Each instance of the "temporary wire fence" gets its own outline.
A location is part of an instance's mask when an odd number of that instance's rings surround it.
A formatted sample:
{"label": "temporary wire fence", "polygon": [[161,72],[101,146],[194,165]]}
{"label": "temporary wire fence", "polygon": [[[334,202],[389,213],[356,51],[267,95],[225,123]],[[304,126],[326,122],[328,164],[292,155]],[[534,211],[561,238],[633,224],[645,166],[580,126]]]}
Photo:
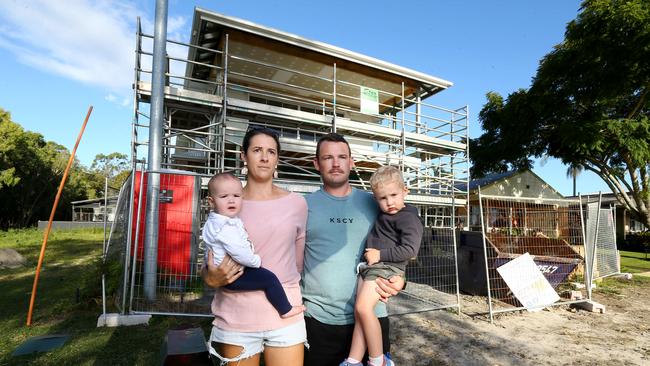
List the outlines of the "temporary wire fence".
{"label": "temporary wire fence", "polygon": [[[112,226],[106,251],[107,283],[107,293],[123,313],[202,316],[211,316],[210,305],[214,292],[204,284],[200,274],[204,258],[204,245],[200,238],[201,227],[207,217],[208,209],[205,190],[201,189],[201,176],[187,172],[151,173],[136,171],[132,179],[128,179],[120,193],[115,221]],[[408,265],[406,270],[407,288],[389,302],[389,312],[393,315],[449,308],[460,309],[457,274],[454,220],[452,206],[421,206],[420,210],[426,225],[420,252]],[[159,220],[158,245],[156,256],[155,288],[151,297],[146,289],[145,258],[149,258],[145,248],[145,221],[146,193],[148,178],[151,174],[160,174]]]}
{"label": "temporary wire fence", "polygon": [[104,302],[110,301],[120,312],[124,312],[123,299],[125,298],[123,277],[126,275],[125,266],[127,258],[125,245],[128,241],[130,198],[132,182],[131,176],[129,176],[119,191],[115,210],[114,219],[108,232],[106,244],[103,255],[103,272],[105,276],[105,281],[103,292]]}
{"label": "temporary wire fence", "polygon": [[600,194],[597,200],[587,201],[585,205],[586,235],[586,258],[590,266],[587,272],[590,282],[605,277],[620,273],[620,262],[617,248],[616,237],[615,211],[614,207],[602,208],[602,198]]}
{"label": "temporary wire fence", "polygon": [[600,209],[599,213],[600,217],[599,222],[598,235],[596,241],[596,259],[594,275],[596,279],[602,278],[620,273],[620,262],[617,247],[614,216],[615,218],[615,213],[614,208],[608,208],[604,209]]}
{"label": "temporary wire fence", "polygon": [[[190,172],[161,173],[157,172],[150,173],[137,171],[135,177],[134,198],[132,202],[133,218],[132,232],[131,261],[129,309],[135,313],[206,316],[210,315],[209,307],[211,298],[199,273],[203,263],[200,235],[202,219],[202,212],[206,210],[202,206],[201,177]],[[158,211],[158,225],[157,248],[155,253],[149,253],[145,245],[145,226],[146,188],[151,174],[160,174],[160,193]],[[155,288],[148,289],[149,283],[146,279],[147,273],[145,269],[147,260],[155,260]]]}
{"label": "temporary wire fence", "polygon": [[[479,194],[480,208],[486,269],[488,303],[490,319],[497,313],[526,309],[496,269],[528,252],[548,283],[559,296],[559,300],[543,306],[566,304],[575,302],[586,295],[577,296],[572,282],[582,281],[584,268],[584,242],[581,205],[579,200],[559,199],[545,199],[483,195]],[[517,268],[513,275],[517,283],[525,284],[531,273],[522,268]]]}
{"label": "temporary wire fence", "polygon": [[449,308],[455,308],[460,311],[456,253],[456,233],[452,224],[454,211],[451,207],[437,206],[421,207],[423,217],[426,224],[420,249],[418,255],[408,263],[405,274],[407,286],[398,296],[389,301],[389,314],[393,315],[427,311]]}

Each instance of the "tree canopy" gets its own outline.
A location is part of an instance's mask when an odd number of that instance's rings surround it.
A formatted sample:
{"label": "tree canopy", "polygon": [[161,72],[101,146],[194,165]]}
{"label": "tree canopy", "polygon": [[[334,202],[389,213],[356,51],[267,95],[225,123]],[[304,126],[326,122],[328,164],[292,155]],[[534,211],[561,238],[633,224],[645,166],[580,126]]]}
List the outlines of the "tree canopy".
{"label": "tree canopy", "polygon": [[[12,121],[9,113],[0,108],[0,203],[0,228],[21,227],[32,225],[39,219],[47,219],[65,168],[69,159],[70,154],[66,148],[53,142],[45,141],[42,135],[34,132],[24,130],[20,125]],[[65,187],[57,214],[57,218],[70,217],[71,213],[70,202],[76,200],[86,198],[86,190],[83,183],[83,178],[79,173],[78,169],[72,169]],[[75,160],[75,168],[79,165]]]}
{"label": "tree canopy", "polygon": [[105,179],[108,179],[108,187],[114,191],[118,191],[130,173],[130,169],[129,160],[126,154],[115,152],[108,154],[97,154],[90,167],[88,173],[89,193],[88,191],[89,198],[103,197],[105,186]]}
{"label": "tree canopy", "polygon": [[[70,157],[70,152],[63,146],[54,142],[46,141],[41,134],[26,130],[12,120],[10,113],[0,108],[0,229],[31,226],[39,220],[47,220],[66,166]],[[70,220],[72,214],[71,201],[103,196],[104,186],[104,177],[109,177],[109,185],[119,188],[128,174],[129,166],[126,155],[118,153],[112,153],[107,155],[101,154],[97,155],[90,169],[83,166],[75,158],[62,193],[55,219],[60,220]]]}
{"label": "tree canopy", "polygon": [[470,142],[473,164],[472,172],[474,176],[516,168],[528,168],[532,166],[532,157],[553,157],[572,167],[592,171],[600,177],[618,197],[620,202],[650,228],[650,95],[650,2],[646,0],[588,0],[583,2],[578,17],[567,25],[564,40],[542,59],[529,89],[521,89],[512,93],[505,99],[497,93],[487,93],[487,102],[478,115],[485,133]]}

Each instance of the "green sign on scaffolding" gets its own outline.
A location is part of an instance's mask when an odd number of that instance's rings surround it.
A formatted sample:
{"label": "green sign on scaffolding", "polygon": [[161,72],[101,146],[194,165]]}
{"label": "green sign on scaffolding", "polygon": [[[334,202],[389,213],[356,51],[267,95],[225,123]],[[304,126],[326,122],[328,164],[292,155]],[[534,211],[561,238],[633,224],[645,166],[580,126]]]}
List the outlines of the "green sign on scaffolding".
{"label": "green sign on scaffolding", "polygon": [[379,114],[379,105],[378,90],[362,86],[360,86],[360,112],[367,114]]}

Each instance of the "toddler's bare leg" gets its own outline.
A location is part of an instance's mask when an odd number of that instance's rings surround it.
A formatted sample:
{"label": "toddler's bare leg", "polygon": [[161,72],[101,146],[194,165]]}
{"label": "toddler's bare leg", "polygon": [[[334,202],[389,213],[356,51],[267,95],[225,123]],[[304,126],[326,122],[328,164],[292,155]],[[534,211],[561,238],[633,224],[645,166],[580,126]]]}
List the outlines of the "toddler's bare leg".
{"label": "toddler's bare leg", "polygon": [[375,290],[377,286],[375,280],[363,281],[358,290],[355,306],[355,315],[362,326],[364,338],[368,349],[368,353],[370,357],[377,357],[383,354],[383,350],[381,326],[375,314],[374,309],[381,296]]}
{"label": "toddler's bare leg", "polygon": [[[361,361],[366,351],[366,344],[365,337],[361,321],[358,316],[358,315],[355,309],[355,322],[352,340],[351,346],[349,354],[349,358]],[[363,280],[360,276],[357,285],[357,301],[359,298],[358,294],[359,294],[363,285]],[[356,309],[356,303],[355,306]]]}

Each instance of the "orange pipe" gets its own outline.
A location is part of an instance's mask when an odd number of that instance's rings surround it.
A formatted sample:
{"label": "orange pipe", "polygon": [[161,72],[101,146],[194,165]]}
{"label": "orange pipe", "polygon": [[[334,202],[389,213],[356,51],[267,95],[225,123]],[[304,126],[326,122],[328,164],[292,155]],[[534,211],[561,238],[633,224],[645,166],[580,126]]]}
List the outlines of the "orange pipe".
{"label": "orange pipe", "polygon": [[76,143],[72,151],[63,176],[52,208],[47,227],[45,231],[34,280],[32,290],[26,325],[31,327],[32,316],[36,294],[37,287],[40,273],[47,243],[52,224],[58,203],[70,169],[74,160],[77,149],[93,108],[94,107],[90,106],[77,139]]}

